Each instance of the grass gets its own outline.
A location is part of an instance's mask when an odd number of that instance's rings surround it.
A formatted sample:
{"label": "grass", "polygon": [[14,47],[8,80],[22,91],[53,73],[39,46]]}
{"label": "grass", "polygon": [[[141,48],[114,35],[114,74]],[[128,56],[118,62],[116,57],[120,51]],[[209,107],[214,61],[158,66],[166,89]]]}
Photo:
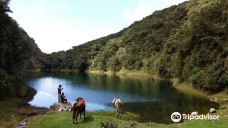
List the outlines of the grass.
{"label": "grass", "polygon": [[69,128],[75,127],[80,128],[93,128],[100,127],[102,122],[104,123],[108,122],[119,127],[122,127],[131,125],[132,121],[127,121],[126,119],[132,114],[124,114],[123,119],[118,119],[118,118],[113,112],[109,111],[95,111],[87,112],[86,119],[79,119],[77,123],[78,124],[73,124],[72,121],[72,112],[61,112],[51,111],[47,113],[48,114],[33,117],[29,119],[28,127],[31,128]]}
{"label": "grass", "polygon": [[[48,114],[35,116],[30,118],[28,122],[28,128],[77,128],[101,128],[102,123],[110,126],[121,128],[148,128],[152,127],[165,128],[178,128],[176,127],[183,128],[227,128],[228,124],[228,117],[224,116],[220,119],[215,121],[207,120],[197,120],[185,121],[182,123],[175,123],[167,125],[168,124],[161,124],[152,122],[142,123],[132,120],[136,115],[135,115],[131,113],[125,113],[118,117],[111,111],[99,110],[101,111],[91,111],[87,112],[87,118],[85,119],[79,119],[79,120],[76,125],[72,123],[72,112],[64,112],[50,111],[47,113]],[[218,111],[221,112],[223,111]]]}
{"label": "grass", "polygon": [[211,93],[211,94],[204,91],[198,89],[194,89],[191,84],[187,83],[178,82],[178,80],[177,79],[173,79],[172,81],[173,83],[173,87],[177,89],[179,91],[189,95],[192,95],[200,97],[204,97],[208,99],[211,99],[218,103],[219,103],[224,99],[228,99],[228,88],[227,88],[220,92],[216,93]]}
{"label": "grass", "polygon": [[15,123],[16,124],[18,122],[19,118],[19,116],[17,116],[15,109],[17,106],[17,105],[21,103],[22,102],[18,99],[14,98],[15,99],[10,99],[6,101],[0,101],[0,128],[3,127],[13,127]]}
{"label": "grass", "polygon": [[12,98],[9,98],[3,101],[0,101],[0,128],[12,128],[16,126],[19,121],[23,118],[27,117],[31,115],[35,115],[43,113],[47,111],[46,109],[36,108],[29,106],[31,105],[25,104],[24,105],[24,101],[18,98],[14,98],[16,97]]}
{"label": "grass", "polygon": [[179,82],[178,79],[173,79],[171,80],[173,83],[173,87],[179,91],[184,93],[188,95],[193,95],[195,96],[208,98],[209,94],[203,91],[196,89],[193,88],[191,84],[187,83]]}

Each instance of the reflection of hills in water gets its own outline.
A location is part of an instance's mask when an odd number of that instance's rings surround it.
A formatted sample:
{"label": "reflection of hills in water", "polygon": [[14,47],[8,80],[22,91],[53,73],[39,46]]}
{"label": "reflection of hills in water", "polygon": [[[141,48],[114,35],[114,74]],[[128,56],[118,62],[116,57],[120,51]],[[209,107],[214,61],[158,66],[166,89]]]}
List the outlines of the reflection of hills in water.
{"label": "reflection of hills in water", "polygon": [[172,123],[170,119],[171,113],[176,111],[187,114],[193,111],[197,111],[200,113],[207,113],[211,107],[218,108],[218,104],[213,103],[206,99],[194,96],[187,95],[178,91],[172,87],[170,82],[162,80],[154,80],[150,78],[121,78],[116,76],[98,75],[91,74],[67,73],[54,73],[50,74],[37,74],[31,78],[36,78],[51,77],[56,78],[65,81],[67,80],[69,82],[64,82],[67,84],[66,89],[69,88],[68,93],[75,93],[79,94],[84,97],[86,97],[88,102],[106,105],[107,106],[112,106],[111,102],[112,98],[116,97],[121,99],[124,103],[123,110],[139,114],[140,116],[139,121],[152,121],[160,123]]}
{"label": "reflection of hills in water", "polygon": [[167,101],[168,100],[153,102],[128,102],[124,103],[123,110],[139,114],[140,116],[140,118],[138,120],[143,122],[152,120],[153,122],[162,123],[172,123],[170,119],[170,115],[174,112],[177,112],[175,111],[182,113],[189,114],[194,111],[198,111],[201,114],[205,114],[209,112],[210,107],[213,107],[218,108],[218,104],[212,103],[205,99],[201,99],[196,97],[181,97],[183,98],[181,101],[177,99],[178,100],[171,99]]}
{"label": "reflection of hills in water", "polygon": [[80,87],[94,89],[98,90],[107,91],[110,93],[114,93],[116,92],[126,94],[134,94],[132,95],[137,96],[142,97],[140,96],[151,98],[151,96],[155,97],[156,95],[159,96],[159,92],[156,85],[160,86],[166,84],[164,85],[168,85],[172,84],[166,81],[159,81],[148,78],[120,78],[116,76],[99,75],[95,75],[91,74],[90,75],[84,74],[66,73],[68,74],[56,74],[52,73],[54,74],[36,74],[39,76],[34,78],[36,79],[39,77],[54,77],[62,79],[66,79],[70,80],[75,84]]}

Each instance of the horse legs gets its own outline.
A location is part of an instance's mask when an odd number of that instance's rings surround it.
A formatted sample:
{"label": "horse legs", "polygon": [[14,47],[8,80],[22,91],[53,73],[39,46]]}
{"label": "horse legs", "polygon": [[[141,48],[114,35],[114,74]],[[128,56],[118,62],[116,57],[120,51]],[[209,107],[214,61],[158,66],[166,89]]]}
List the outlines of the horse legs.
{"label": "horse legs", "polygon": [[81,120],[81,115],[82,115],[80,111],[80,118]]}
{"label": "horse legs", "polygon": [[83,114],[84,120],[85,118],[85,110],[84,110],[80,112],[80,120],[81,118],[82,112]]}
{"label": "horse legs", "polygon": [[119,108],[120,107],[116,106],[116,111],[117,115],[119,112]]}
{"label": "horse legs", "polygon": [[75,118],[75,124],[77,121],[77,117],[78,119],[79,112],[77,110]]}
{"label": "horse legs", "polygon": [[75,125],[75,118],[76,112],[77,111],[73,110],[73,115],[72,116],[73,122]]}
{"label": "horse legs", "polygon": [[83,112],[84,118],[85,120],[85,109]]}
{"label": "horse legs", "polygon": [[118,105],[116,108],[117,116],[121,115],[120,114],[120,107]]}

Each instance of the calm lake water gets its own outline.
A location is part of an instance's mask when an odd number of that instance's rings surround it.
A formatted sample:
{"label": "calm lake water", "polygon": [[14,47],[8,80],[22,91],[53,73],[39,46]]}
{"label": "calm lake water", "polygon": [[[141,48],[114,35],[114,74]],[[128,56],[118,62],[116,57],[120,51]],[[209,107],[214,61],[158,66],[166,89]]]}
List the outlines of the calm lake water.
{"label": "calm lake water", "polygon": [[190,96],[178,91],[172,87],[170,82],[162,80],[155,80],[151,78],[124,78],[116,76],[98,75],[90,74],[68,73],[52,73],[48,74],[44,73],[32,73],[27,80],[27,84],[37,90],[37,94],[33,97],[35,98],[29,103],[32,105],[42,107],[49,107],[55,102],[57,102],[57,89],[59,84],[63,85],[63,90],[69,102],[73,103],[74,99],[79,96],[84,97],[86,104],[86,110],[115,110],[111,102],[113,98],[120,98],[124,104],[122,108],[123,112],[131,112],[140,115],[139,121],[152,121],[160,123],[171,123],[170,116],[175,111],[188,114],[193,111],[197,111],[200,113],[207,113],[211,107],[218,108],[218,104],[213,103],[206,99],[195,96]]}

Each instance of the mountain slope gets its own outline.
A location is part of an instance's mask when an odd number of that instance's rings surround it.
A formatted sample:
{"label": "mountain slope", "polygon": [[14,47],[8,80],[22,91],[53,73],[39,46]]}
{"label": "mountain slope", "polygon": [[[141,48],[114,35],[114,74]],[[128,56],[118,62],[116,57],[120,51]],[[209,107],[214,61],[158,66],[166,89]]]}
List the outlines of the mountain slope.
{"label": "mountain slope", "polygon": [[21,28],[19,26],[15,20],[8,16],[7,12],[11,12],[11,11],[8,6],[9,0],[0,0],[0,59],[1,57],[0,64],[0,99],[11,96],[25,96],[28,91],[30,90],[29,87],[25,86],[22,80],[24,70],[31,70],[38,69],[42,68],[42,58],[44,55],[37,46],[34,42],[34,40],[28,36],[28,34]]}
{"label": "mountain slope", "polygon": [[228,23],[228,0],[190,0],[190,1],[156,12],[140,21],[136,22],[127,28],[118,33],[83,44],[65,52],[64,51],[55,53],[49,55],[50,60],[46,66],[46,69],[51,70],[93,70],[119,72],[123,70],[132,71],[141,71],[164,78],[177,78],[183,81],[191,83],[196,87],[212,90],[218,90],[224,88],[228,83]]}

